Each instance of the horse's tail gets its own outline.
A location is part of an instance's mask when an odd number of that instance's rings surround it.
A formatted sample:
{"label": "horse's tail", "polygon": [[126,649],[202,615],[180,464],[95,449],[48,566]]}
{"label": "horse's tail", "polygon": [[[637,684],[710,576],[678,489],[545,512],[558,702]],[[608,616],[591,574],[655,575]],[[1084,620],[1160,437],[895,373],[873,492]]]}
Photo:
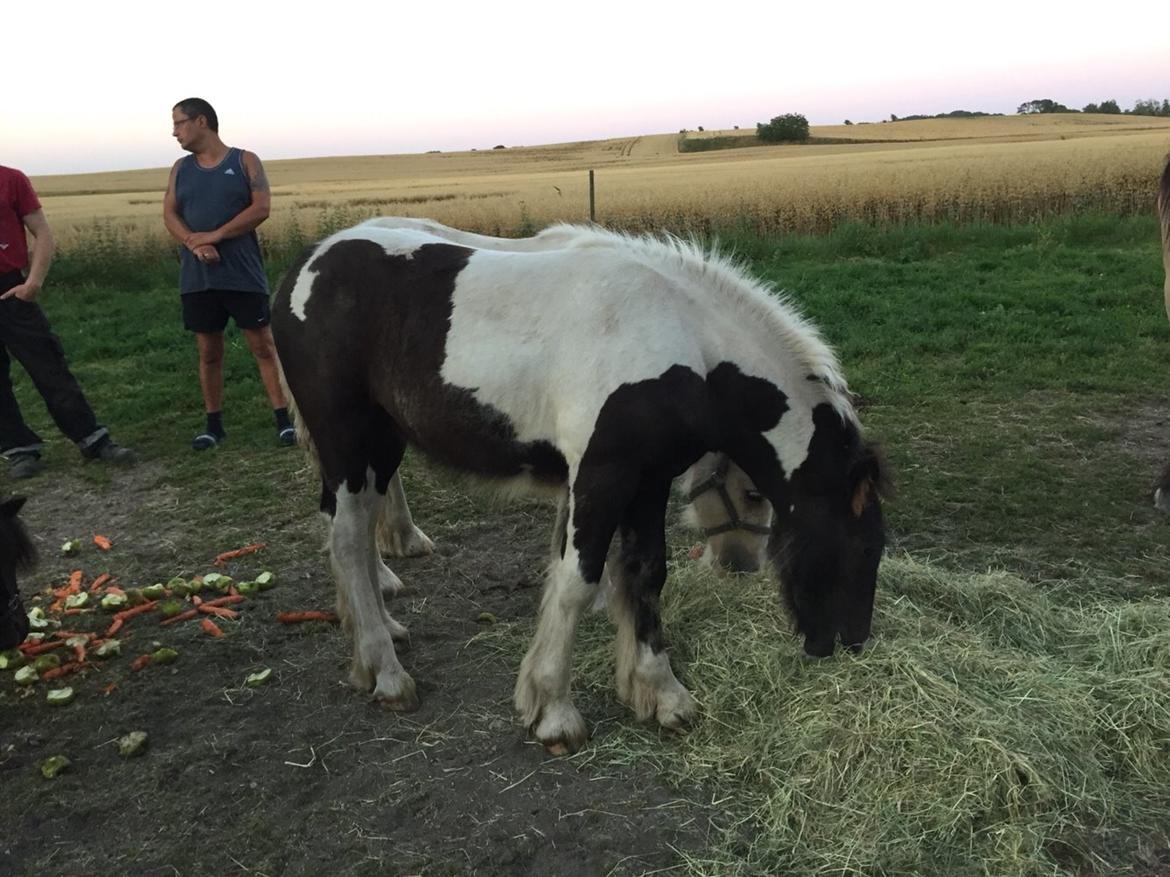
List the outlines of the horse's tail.
{"label": "horse's tail", "polygon": [[1168,318],[1170,318],[1170,156],[1168,154],[1166,164],[1162,173],[1158,192],[1157,205],[1160,223],[1165,276],[1164,287],[1165,304]]}
{"label": "horse's tail", "polygon": [[320,466],[319,455],[314,442],[308,430],[299,414],[299,410],[294,396],[288,384],[284,369],[277,360],[277,368],[280,385],[286,402],[288,411],[296,430],[297,442],[304,450],[315,471],[320,475]]}

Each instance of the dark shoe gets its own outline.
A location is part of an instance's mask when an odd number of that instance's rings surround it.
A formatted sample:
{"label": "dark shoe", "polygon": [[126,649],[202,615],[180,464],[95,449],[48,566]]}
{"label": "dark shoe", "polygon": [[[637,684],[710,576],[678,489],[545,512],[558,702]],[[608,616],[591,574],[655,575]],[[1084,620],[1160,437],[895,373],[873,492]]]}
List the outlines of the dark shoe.
{"label": "dark shoe", "polygon": [[95,448],[89,458],[117,465],[127,465],[135,463],[137,458],[132,450],[119,445],[111,439],[107,439]]}
{"label": "dark shoe", "polygon": [[42,467],[42,463],[38,454],[27,453],[10,456],[10,477],[14,479],[23,479],[31,477],[39,473]]}
{"label": "dark shoe", "polygon": [[216,447],[220,441],[226,437],[226,435],[218,435],[208,432],[197,435],[192,442],[192,448],[197,451],[205,450]]}
{"label": "dark shoe", "polygon": [[280,430],[278,434],[278,440],[281,445],[286,446],[291,446],[296,444],[296,431],[294,427],[290,426]]}

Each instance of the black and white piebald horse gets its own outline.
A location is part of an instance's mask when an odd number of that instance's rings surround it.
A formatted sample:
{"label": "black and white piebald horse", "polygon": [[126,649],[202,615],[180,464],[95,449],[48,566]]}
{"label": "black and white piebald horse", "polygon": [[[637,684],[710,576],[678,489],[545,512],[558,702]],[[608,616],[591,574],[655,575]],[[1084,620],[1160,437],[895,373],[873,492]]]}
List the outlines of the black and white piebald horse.
{"label": "black and white piebald horse", "polygon": [[576,750],[587,738],[585,722],[570,700],[571,654],[578,618],[596,597],[611,539],[620,536],[610,608],[617,625],[617,689],[638,715],[677,729],[693,718],[695,702],[670,671],[657,608],[666,573],[664,513],[673,480],[710,451],[729,456],[774,509],[769,550],[807,654],[827,657],[838,641],[855,650],[868,638],[884,532],[879,497],[885,480],[880,456],[863,439],[835,358],[813,327],[762,285],[721,257],[680,241],[622,236],[593,228],[553,227],[557,247],[526,252],[471,247],[416,228],[392,228],[373,222],[337,233],[311,249],[284,279],[273,303],[272,325],[286,380],[322,475],[339,603],[351,620],[355,645],[350,681],[393,709],[416,708],[415,683],[400,665],[393,642],[408,634],[387,612],[379,590],[386,574],[374,542],[377,511],[409,443],[440,463],[511,489],[568,493],[565,538],[547,577],[535,637],[520,669],[513,700],[524,721],[552,753]]}
{"label": "black and white piebald horse", "polygon": [[[704,537],[698,560],[718,572],[753,573],[765,566],[772,513],[770,505],[755,488],[746,474],[723,453],[707,453],[678,480],[686,502],[683,519]],[[530,252],[559,249],[581,232],[573,226],[558,226],[528,238],[501,238],[456,229],[429,219],[406,217],[380,217],[364,223],[381,228],[417,230],[469,248],[517,252]],[[433,543],[415,524],[397,471],[389,484],[379,518],[376,538],[380,552],[399,557],[421,556],[433,553]],[[554,547],[563,542],[567,507],[567,493],[558,499],[558,511],[553,537]],[[388,570],[381,571],[384,595],[394,595],[402,589],[402,582]]]}
{"label": "black and white piebald horse", "polygon": [[31,566],[35,559],[35,550],[18,515],[25,502],[24,496],[0,500],[0,650],[12,648],[23,642],[29,632],[29,622],[17,586],[16,573]]}

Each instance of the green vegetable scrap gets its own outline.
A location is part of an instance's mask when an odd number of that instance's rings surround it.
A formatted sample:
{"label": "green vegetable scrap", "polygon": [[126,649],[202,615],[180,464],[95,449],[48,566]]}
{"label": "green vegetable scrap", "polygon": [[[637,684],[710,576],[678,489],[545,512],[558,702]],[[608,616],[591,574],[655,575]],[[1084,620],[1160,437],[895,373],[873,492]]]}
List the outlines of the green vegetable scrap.
{"label": "green vegetable scrap", "polygon": [[70,767],[71,763],[70,759],[63,755],[56,755],[46,758],[40,762],[40,769],[43,776],[48,779],[54,779],[62,772]]}

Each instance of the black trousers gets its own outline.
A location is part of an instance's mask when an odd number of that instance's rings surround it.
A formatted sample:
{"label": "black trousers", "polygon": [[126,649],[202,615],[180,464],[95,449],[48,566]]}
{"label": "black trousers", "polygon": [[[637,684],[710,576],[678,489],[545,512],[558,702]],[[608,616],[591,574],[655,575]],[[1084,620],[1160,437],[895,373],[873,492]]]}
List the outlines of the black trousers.
{"label": "black trousers", "polygon": [[[62,433],[78,445],[83,453],[107,435],[107,431],[97,423],[95,416],[76,379],[69,369],[61,343],[53,331],[43,310],[38,304],[12,297],[0,301],[0,454],[24,451],[39,451],[43,441],[24,421],[14,394],[10,374],[11,356],[23,366],[42,397],[50,414]],[[24,282],[20,271],[0,275],[0,293]]]}

